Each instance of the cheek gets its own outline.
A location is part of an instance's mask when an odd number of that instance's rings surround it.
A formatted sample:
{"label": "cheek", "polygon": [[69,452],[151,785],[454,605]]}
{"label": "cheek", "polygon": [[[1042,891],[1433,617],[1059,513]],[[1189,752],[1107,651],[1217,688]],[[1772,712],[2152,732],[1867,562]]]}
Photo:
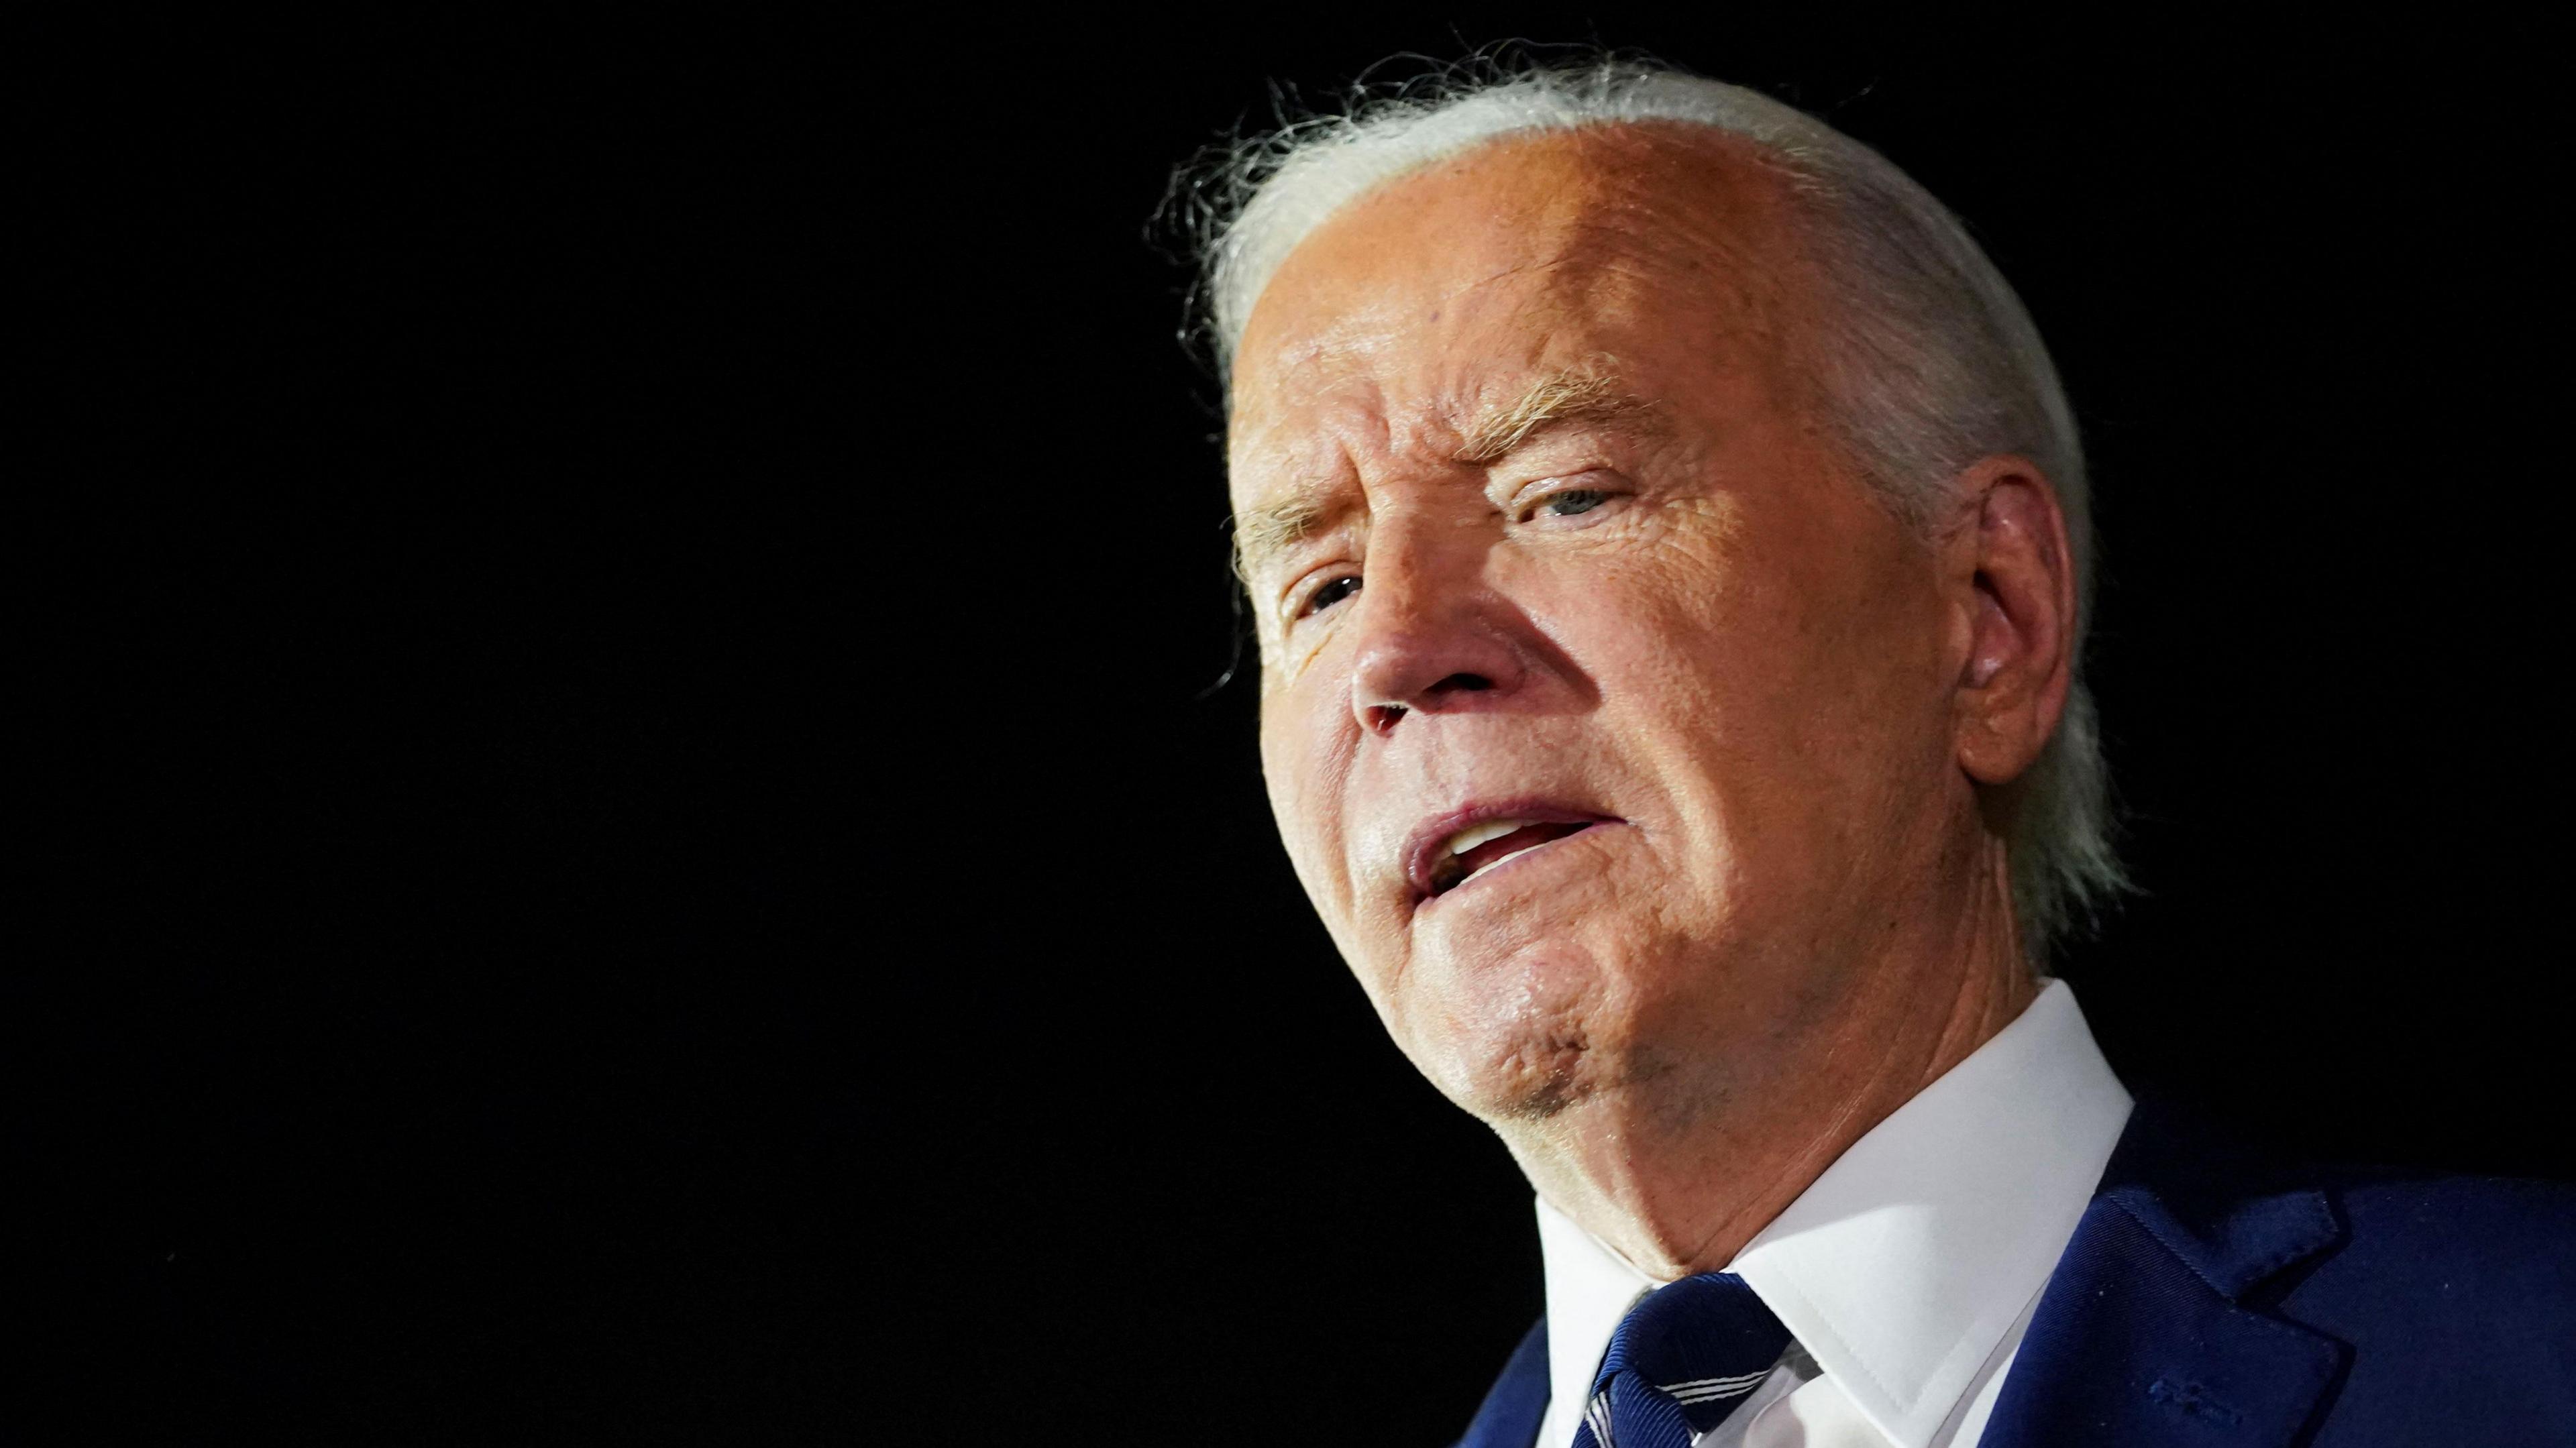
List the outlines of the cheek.
{"label": "cheek", "polygon": [[1336,925],[1336,903],[1345,897],[1340,810],[1341,784],[1348,774],[1349,749],[1330,726],[1329,712],[1311,690],[1275,688],[1264,694],[1259,735],[1265,788],[1283,841],[1302,885],[1329,925]]}
{"label": "cheek", "polygon": [[1698,555],[1714,549],[1674,546],[1649,557],[1606,568],[1566,592],[1557,611],[1563,648],[1595,682],[1612,739],[1647,756],[1659,776],[1722,752],[1749,721],[1746,712],[1778,704],[1777,662],[1768,656],[1779,628],[1744,593],[1723,559],[1702,560]]}
{"label": "cheek", "polygon": [[[1595,678],[1603,702],[1603,740],[1612,741],[1659,807],[1666,862],[1694,883],[1680,895],[1703,905],[1722,900],[1728,913],[1788,905],[1828,879],[1850,823],[1883,818],[1894,774],[1918,772],[1919,739],[1937,719],[1937,690],[1911,660],[1925,651],[1890,619],[1916,600],[1838,569],[1807,568],[1742,547],[1740,538],[1682,528],[1649,552],[1601,569],[1551,610],[1564,650]],[[1712,929],[1712,921],[1668,922],[1693,935]]]}

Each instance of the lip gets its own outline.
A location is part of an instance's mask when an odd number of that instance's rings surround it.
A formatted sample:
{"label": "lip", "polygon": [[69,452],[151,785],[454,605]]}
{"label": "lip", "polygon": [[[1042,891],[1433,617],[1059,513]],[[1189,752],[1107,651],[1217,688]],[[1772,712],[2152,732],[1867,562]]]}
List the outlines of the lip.
{"label": "lip", "polygon": [[1412,834],[1405,855],[1405,875],[1411,890],[1410,906],[1417,908],[1433,897],[1432,882],[1441,849],[1449,839],[1465,828],[1497,819],[1514,819],[1536,824],[1593,824],[1622,823],[1616,817],[1553,800],[1523,799],[1474,803],[1425,820]]}

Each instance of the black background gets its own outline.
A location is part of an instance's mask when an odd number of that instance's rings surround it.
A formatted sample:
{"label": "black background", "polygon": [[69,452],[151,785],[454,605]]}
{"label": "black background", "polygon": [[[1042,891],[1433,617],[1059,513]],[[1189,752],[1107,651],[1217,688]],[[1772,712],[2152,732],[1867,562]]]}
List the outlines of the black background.
{"label": "black background", "polygon": [[932,1409],[935,1442],[1035,1435],[1245,1443],[1443,1442],[1539,1304],[1527,1191],[1492,1137],[1439,1100],[1393,1051],[1307,910],[1269,827],[1233,645],[1212,389],[1175,341],[1185,274],[1146,234],[1173,163],[1267,104],[1271,78],[1322,95],[1381,57],[1523,34],[1629,45],[1782,95],[1881,148],[1966,215],[2051,337],[2091,443],[2106,561],[2092,665],[2143,894],[2063,962],[2115,1067],[2299,1150],[2477,1171],[2575,1175],[2552,920],[2561,869],[2557,417],[2565,384],[2553,181],[2565,139],[2530,36],[2424,25],[2380,35],[1662,20],[1602,10],[1148,31],[1141,22],[816,33],[388,30],[81,37],[26,137],[47,192],[36,289],[77,321],[43,352],[69,447],[33,491],[39,704],[73,736],[36,771],[76,800],[33,886],[75,926],[20,959],[17,1014],[47,1049],[18,1103],[34,1195],[63,1211],[25,1244],[74,1303],[57,1336],[79,1365],[44,1382],[102,1433],[388,1442],[847,1441]]}

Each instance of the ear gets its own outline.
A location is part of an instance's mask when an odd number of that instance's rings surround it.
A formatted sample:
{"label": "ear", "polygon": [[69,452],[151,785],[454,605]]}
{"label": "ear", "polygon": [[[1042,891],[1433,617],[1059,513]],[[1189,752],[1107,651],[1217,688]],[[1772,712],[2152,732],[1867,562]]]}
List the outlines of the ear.
{"label": "ear", "polygon": [[2001,785],[2018,777],[2038,757],[2063,712],[2071,680],[2077,593],[2072,554],[2055,490],[2037,466],[2023,457],[1984,458],[1959,475],[1956,524],[1945,550],[1946,582],[1961,626],[1953,636],[1963,644],[1956,680],[1954,719],[1957,756],[1963,771],[1982,784]]}

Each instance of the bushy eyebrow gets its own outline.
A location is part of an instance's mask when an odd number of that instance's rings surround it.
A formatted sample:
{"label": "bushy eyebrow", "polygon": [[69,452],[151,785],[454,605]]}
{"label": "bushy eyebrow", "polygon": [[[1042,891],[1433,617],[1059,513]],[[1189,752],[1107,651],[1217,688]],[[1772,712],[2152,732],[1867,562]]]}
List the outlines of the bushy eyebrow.
{"label": "bushy eyebrow", "polygon": [[1294,546],[1355,505],[1343,487],[1328,483],[1307,483],[1296,488],[1286,499],[1236,516],[1234,531],[1235,570],[1248,586],[1256,570],[1276,554]]}
{"label": "bushy eyebrow", "polygon": [[1652,403],[1629,392],[1615,374],[1596,362],[1544,376],[1506,408],[1480,416],[1465,431],[1465,439],[1454,457],[1458,463],[1480,466],[1499,461],[1539,432],[1573,420],[1607,422],[1653,413]]}
{"label": "bushy eyebrow", "polygon": [[[1504,458],[1542,432],[1573,421],[1632,421],[1656,411],[1652,403],[1629,392],[1612,371],[1595,361],[1548,374],[1523,391],[1509,406],[1484,412],[1468,424],[1452,461],[1469,466],[1487,466]],[[1235,571],[1246,581],[1275,554],[1304,540],[1359,504],[1346,484],[1317,481],[1300,485],[1282,500],[1238,515],[1235,520]]]}

